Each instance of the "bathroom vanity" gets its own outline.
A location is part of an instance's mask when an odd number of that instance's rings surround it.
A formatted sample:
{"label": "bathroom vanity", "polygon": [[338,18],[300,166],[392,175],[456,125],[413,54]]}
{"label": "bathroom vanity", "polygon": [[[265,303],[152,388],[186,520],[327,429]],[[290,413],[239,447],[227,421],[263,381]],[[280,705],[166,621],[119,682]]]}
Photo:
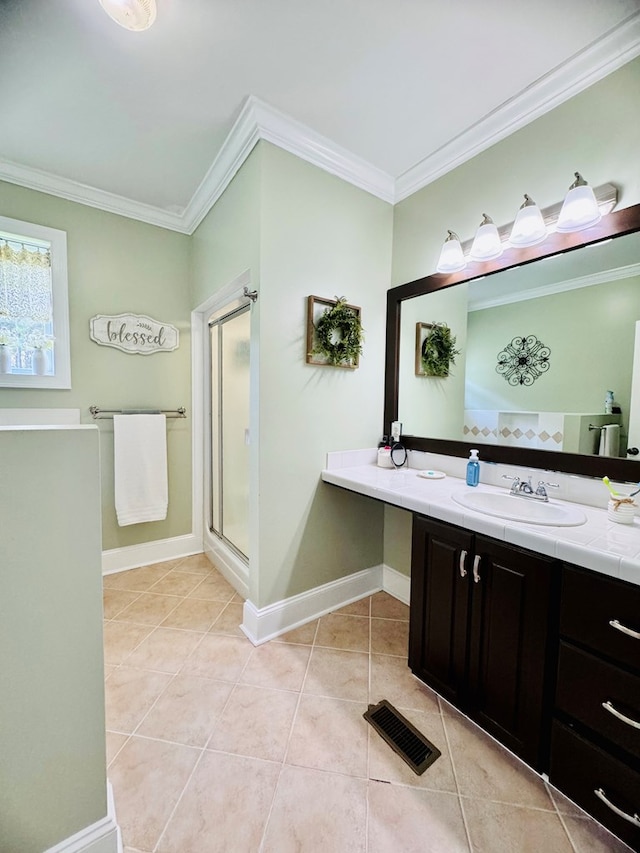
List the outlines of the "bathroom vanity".
{"label": "bathroom vanity", "polygon": [[[413,673],[541,774],[548,773],[551,783],[631,846],[640,850],[640,537],[640,523],[621,525],[608,520],[605,508],[567,504],[586,517],[583,525],[551,527],[506,520],[464,508],[457,498],[468,490],[457,476],[435,481],[421,478],[417,469],[385,470],[374,465],[374,450],[369,465],[343,454],[322,475],[324,481],[408,510],[413,515],[410,611],[409,665]],[[481,484],[478,493],[505,494],[505,489]]]}

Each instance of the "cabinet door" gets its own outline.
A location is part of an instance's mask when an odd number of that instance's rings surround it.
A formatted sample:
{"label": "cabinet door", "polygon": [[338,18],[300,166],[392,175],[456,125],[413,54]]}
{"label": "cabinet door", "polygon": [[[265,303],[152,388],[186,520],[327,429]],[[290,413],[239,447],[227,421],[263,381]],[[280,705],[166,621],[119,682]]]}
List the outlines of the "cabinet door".
{"label": "cabinet door", "polygon": [[542,769],[541,747],[543,736],[543,719],[549,719],[550,704],[545,677],[549,628],[549,615],[553,560],[478,536],[475,543],[476,556],[480,557],[477,574],[479,580],[472,579],[473,590],[470,637],[469,670],[471,701],[469,712],[486,730],[536,769]]}
{"label": "cabinet door", "polygon": [[472,534],[458,528],[415,516],[413,527],[410,618],[409,664],[413,672],[448,700],[457,705],[463,705],[465,700],[468,623]]}

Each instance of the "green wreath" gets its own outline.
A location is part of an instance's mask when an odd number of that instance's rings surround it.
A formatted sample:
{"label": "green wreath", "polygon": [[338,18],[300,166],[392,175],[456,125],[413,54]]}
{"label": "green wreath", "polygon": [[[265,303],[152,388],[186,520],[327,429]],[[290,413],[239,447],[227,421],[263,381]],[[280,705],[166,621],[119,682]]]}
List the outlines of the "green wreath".
{"label": "green wreath", "polygon": [[337,298],[336,305],[324,311],[318,322],[314,325],[316,342],[311,354],[318,354],[327,358],[329,364],[354,366],[362,351],[363,331],[360,319],[357,313],[347,305],[345,297]]}
{"label": "green wreath", "polygon": [[421,347],[421,363],[426,376],[443,378],[449,375],[450,365],[455,364],[455,358],[461,351],[455,348],[456,337],[452,335],[451,330],[446,324],[434,322]]}

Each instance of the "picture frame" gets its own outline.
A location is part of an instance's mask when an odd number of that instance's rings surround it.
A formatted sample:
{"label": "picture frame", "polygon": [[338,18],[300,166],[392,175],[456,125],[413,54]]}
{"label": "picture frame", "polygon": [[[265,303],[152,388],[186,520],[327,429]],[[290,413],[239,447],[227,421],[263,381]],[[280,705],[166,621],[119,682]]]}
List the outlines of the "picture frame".
{"label": "picture frame", "polygon": [[[329,299],[310,294],[307,298],[306,349],[306,363],[315,366],[327,366],[353,370],[358,368],[362,338],[361,315],[361,307],[346,303],[343,299]],[[327,310],[337,309],[341,305],[355,315],[357,322],[349,331],[350,343],[352,348],[358,350],[354,356],[338,360],[339,354],[330,350],[325,353],[317,351],[322,344],[316,330],[319,322]]]}
{"label": "picture frame", "polygon": [[425,376],[426,375],[422,362],[422,346],[430,331],[433,327],[433,323],[427,323],[417,322],[416,325],[415,350],[415,376]]}

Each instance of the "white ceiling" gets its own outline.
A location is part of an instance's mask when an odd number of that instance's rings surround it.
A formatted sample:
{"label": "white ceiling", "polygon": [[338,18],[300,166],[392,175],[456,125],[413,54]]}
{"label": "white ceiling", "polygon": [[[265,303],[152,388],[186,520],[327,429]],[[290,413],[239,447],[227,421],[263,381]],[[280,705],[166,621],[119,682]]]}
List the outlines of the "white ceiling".
{"label": "white ceiling", "polygon": [[[304,130],[300,137],[325,156],[332,150],[371,174],[380,187],[388,177],[391,196],[401,198],[640,53],[640,0],[335,0],[157,0],[157,23],[145,33],[130,33],[110,21],[96,0],[0,0],[0,77],[3,95],[0,116],[0,178],[46,189],[109,209],[107,193],[129,200],[131,210],[155,209],[180,222],[211,167],[221,160],[221,149],[251,95],[253,107],[264,106],[265,115],[282,119],[283,137]],[[226,182],[242,156],[227,149]],[[245,132],[242,145],[248,149],[257,136]]]}

